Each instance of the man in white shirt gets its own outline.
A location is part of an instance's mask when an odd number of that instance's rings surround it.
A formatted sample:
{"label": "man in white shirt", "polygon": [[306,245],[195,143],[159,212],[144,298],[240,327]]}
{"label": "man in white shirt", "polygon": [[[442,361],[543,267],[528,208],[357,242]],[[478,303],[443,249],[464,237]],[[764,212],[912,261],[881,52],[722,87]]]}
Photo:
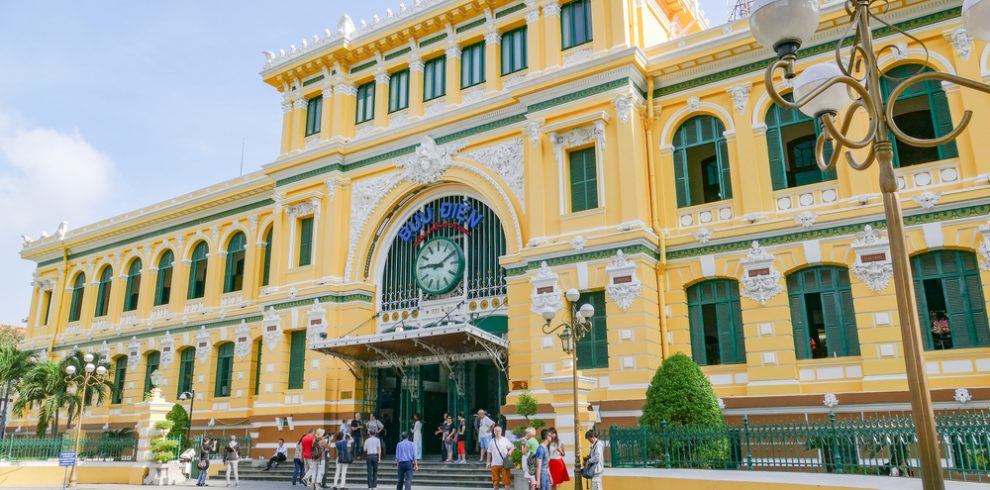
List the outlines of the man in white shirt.
{"label": "man in white shirt", "polygon": [[488,417],[484,409],[479,409],[477,416],[479,420],[479,430],[480,452],[480,461],[486,461],[488,460],[487,456],[488,446],[492,438],[492,427],[496,424],[492,419]]}
{"label": "man in white shirt", "polygon": [[375,431],[369,430],[368,435],[364,442],[363,447],[366,454],[367,474],[367,480],[368,488],[373,490],[377,488],[377,478],[379,465],[381,461],[381,441],[379,440]]}
{"label": "man in white shirt", "polygon": [[591,479],[591,490],[602,490],[602,476],[604,472],[604,443],[599,439],[596,431],[592,429],[586,432],[585,437],[591,445],[590,453],[588,458],[584,464],[591,467],[593,476]]}
{"label": "man in white shirt", "polygon": [[505,490],[509,490],[510,486],[511,468],[514,464],[511,455],[514,449],[512,442],[502,436],[502,429],[498,426],[493,426],[493,435],[488,445],[488,465],[491,469],[491,473],[494,490],[498,490],[499,484],[501,480]]}
{"label": "man in white shirt", "polygon": [[278,441],[278,445],[272,458],[270,458],[265,469],[267,471],[271,470],[272,466],[287,460],[287,448],[284,443],[284,440],[280,438]]}

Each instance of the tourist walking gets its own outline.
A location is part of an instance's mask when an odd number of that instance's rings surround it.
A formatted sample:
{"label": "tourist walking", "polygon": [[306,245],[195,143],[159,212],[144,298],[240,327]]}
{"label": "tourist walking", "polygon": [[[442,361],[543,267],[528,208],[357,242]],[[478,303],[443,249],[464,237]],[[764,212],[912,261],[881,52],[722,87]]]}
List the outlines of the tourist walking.
{"label": "tourist walking", "polygon": [[484,409],[479,409],[477,414],[478,418],[478,428],[480,448],[480,457],[479,461],[486,462],[488,461],[487,454],[488,445],[491,439],[492,429],[495,425],[495,422],[489,417]]}
{"label": "tourist walking", "polygon": [[359,457],[362,453],[363,445],[363,440],[367,437],[364,433],[365,429],[363,420],[360,412],[356,412],[350,423],[350,430],[353,441],[352,449],[353,448],[355,458]]}
{"label": "tourist walking", "polygon": [[382,447],[382,452],[384,453],[387,446],[385,438],[384,440],[385,431],[384,424],[376,418],[375,414],[369,414],[369,419],[365,426],[368,433],[374,432],[381,443]]}
{"label": "tourist walking", "polygon": [[377,481],[378,469],[381,461],[382,445],[375,432],[369,431],[367,437],[364,442],[363,448],[366,456],[367,466],[367,481],[369,490],[373,490],[377,489]]}
{"label": "tourist walking", "polygon": [[456,452],[457,432],[452,417],[448,415],[443,426],[444,442],[443,440],[445,451],[447,455],[446,463],[452,463],[454,460]]}
{"label": "tourist walking", "polygon": [[305,472],[305,465],[303,461],[302,436],[293,448],[293,463],[294,467],[292,477],[292,485],[294,486],[299,480],[300,482]]}
{"label": "tourist walking", "polygon": [[395,460],[397,464],[398,476],[398,481],[396,490],[411,490],[414,472],[419,470],[418,462],[415,457],[415,447],[413,443],[408,440],[408,434],[405,432],[401,432],[401,441],[397,444]]}
{"label": "tourist walking", "polygon": [[274,455],[270,458],[264,471],[270,471],[274,465],[276,465],[287,460],[288,450],[284,443],[284,439],[280,438],[276,447]]}
{"label": "tourist walking", "polygon": [[317,430],[317,435],[322,435],[315,440],[315,446],[313,451],[313,455],[316,462],[314,468],[314,473],[312,487],[314,490],[318,487],[325,488],[326,471],[330,457],[330,449],[332,446],[333,434],[322,430]]}
{"label": "tourist walking", "polygon": [[300,482],[305,486],[310,486],[312,482],[313,470],[313,466],[312,450],[316,436],[314,433],[314,429],[310,428],[307,432],[299,441],[302,451],[302,458],[304,466],[304,474]]}
{"label": "tourist walking", "polygon": [[435,436],[438,436],[440,440],[441,456],[441,462],[447,462],[448,456],[445,442],[447,434],[444,432],[444,428],[446,421],[448,417],[448,413],[445,412],[441,420],[441,424],[437,428],[435,431]]}
{"label": "tourist walking", "polygon": [[541,433],[542,442],[538,447],[536,456],[537,462],[536,476],[535,478],[538,483],[539,490],[551,490],[552,484],[549,468],[551,435],[549,429],[543,429]]}
{"label": "tourist walking", "polygon": [[347,433],[343,432],[338,432],[334,446],[336,466],[332,489],[342,489],[346,487],[347,470],[353,461],[352,444],[353,438]]}
{"label": "tourist walking", "polygon": [[204,435],[200,448],[199,459],[197,466],[199,473],[197,482],[197,486],[207,486],[206,482],[208,477],[208,473],[210,464],[210,456],[211,452],[216,452],[217,448],[217,444],[216,441]]}
{"label": "tourist walking", "polygon": [[586,432],[585,437],[591,445],[589,455],[585,463],[585,468],[590,468],[592,476],[590,480],[590,490],[602,490],[602,476],[604,472],[604,445],[599,439],[596,431],[592,429]]}
{"label": "tourist walking", "polygon": [[491,476],[494,490],[498,490],[500,480],[505,490],[509,490],[510,486],[511,468],[514,463],[511,457],[514,447],[512,443],[502,435],[502,428],[497,425],[493,427],[493,435],[488,447],[488,465],[491,469]]}
{"label": "tourist walking", "polygon": [[234,487],[239,486],[239,478],[238,467],[240,458],[239,451],[239,444],[235,435],[231,435],[227,444],[225,445],[222,456],[223,461],[226,467],[226,480],[225,487],[230,485],[231,474],[234,478]]}
{"label": "tourist walking", "polygon": [[413,414],[413,420],[414,422],[412,430],[413,438],[416,450],[416,459],[421,461],[423,453],[423,435],[422,431],[423,425],[419,414]]}
{"label": "tourist walking", "polygon": [[553,490],[557,490],[558,485],[570,480],[564,460],[566,453],[563,445],[560,443],[558,434],[555,428],[551,428],[549,431],[551,438],[551,442],[549,446],[550,456],[549,468]]}
{"label": "tourist walking", "polygon": [[458,413],[456,428],[457,428],[457,462],[460,464],[466,464],[466,448],[465,446],[466,422],[463,411]]}

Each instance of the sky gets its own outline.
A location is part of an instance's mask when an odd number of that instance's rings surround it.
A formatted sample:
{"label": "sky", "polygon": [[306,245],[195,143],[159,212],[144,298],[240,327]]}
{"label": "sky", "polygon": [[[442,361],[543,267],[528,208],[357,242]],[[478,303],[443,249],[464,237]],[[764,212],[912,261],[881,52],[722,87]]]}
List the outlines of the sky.
{"label": "sky", "polygon": [[[33,263],[19,258],[23,234],[36,240],[42,232],[52,234],[64,219],[71,229],[239,176],[243,172],[255,171],[278,155],[281,126],[280,96],[258,76],[263,62],[262,50],[276,50],[335,27],[342,14],[349,14],[356,22],[398,7],[401,0],[294,0],[289,4],[244,0],[180,0],[160,1],[106,0],[74,1],[34,0],[30,1],[0,0],[0,159],[0,323],[23,323],[30,305]],[[725,21],[725,0],[700,0],[714,26]]]}

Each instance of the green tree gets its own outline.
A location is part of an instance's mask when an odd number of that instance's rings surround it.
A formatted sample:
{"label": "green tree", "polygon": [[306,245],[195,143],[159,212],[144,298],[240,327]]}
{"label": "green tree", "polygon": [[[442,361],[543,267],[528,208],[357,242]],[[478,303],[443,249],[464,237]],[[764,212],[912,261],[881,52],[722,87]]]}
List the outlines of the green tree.
{"label": "green tree", "polygon": [[166,416],[167,420],[173,423],[171,430],[172,433],[179,434],[181,439],[186,440],[190,424],[190,422],[186,410],[181,405],[175,404]]}
{"label": "green tree", "polygon": [[643,414],[640,419],[641,426],[660,427],[666,421],[668,425],[681,425],[724,426],[724,420],[711,384],[694,361],[682,352],[665,359],[657,371],[647,391]]}
{"label": "green tree", "polygon": [[150,445],[154,460],[159,463],[165,463],[176,458],[176,450],[180,442],[168,439],[168,435],[174,426],[173,422],[167,420],[154,423],[154,428],[159,432],[159,436],[150,441]]}
{"label": "green tree", "polygon": [[34,365],[33,353],[29,351],[22,351],[17,348],[17,340],[13,337],[7,337],[0,341],[0,439],[4,436],[6,430],[8,406],[10,399],[17,396],[17,386],[21,379]]}
{"label": "green tree", "polygon": [[[83,405],[88,406],[101,405],[108,400],[112,391],[112,380],[108,374],[101,377],[95,376],[90,379],[84,393],[78,393],[83,383],[86,363],[82,351],[77,351],[65,358],[59,365],[63,373],[70,364],[76,368],[76,374],[66,381],[66,387],[73,396],[66,399],[67,411],[67,426],[71,424],[74,418],[78,416]],[[109,367],[104,360],[98,358],[93,361],[94,366],[102,366],[110,372]]]}
{"label": "green tree", "polygon": [[538,410],[538,405],[536,399],[526,392],[520,396],[518,403],[517,401],[516,410],[517,414],[524,416],[528,424],[531,416],[536,414]]}
{"label": "green tree", "polygon": [[38,413],[37,433],[41,437],[45,436],[49,428],[52,428],[52,434],[53,438],[57,436],[59,412],[67,405],[68,399],[74,395],[67,393],[65,375],[60,363],[45,360],[38,363],[23,376],[18,388],[19,395],[12,406],[12,410],[15,415],[21,416],[28,408],[37,407]]}

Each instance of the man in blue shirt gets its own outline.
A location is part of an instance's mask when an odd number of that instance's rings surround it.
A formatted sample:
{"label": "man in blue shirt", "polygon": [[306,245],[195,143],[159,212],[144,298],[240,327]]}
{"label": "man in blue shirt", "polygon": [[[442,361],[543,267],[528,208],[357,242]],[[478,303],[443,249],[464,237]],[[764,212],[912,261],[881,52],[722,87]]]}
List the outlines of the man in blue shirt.
{"label": "man in blue shirt", "polygon": [[412,479],[415,471],[418,471],[418,462],[416,458],[415,444],[408,440],[408,432],[401,432],[401,439],[396,448],[396,460],[398,467],[398,481],[396,490],[402,490],[404,484],[405,490],[411,490],[412,484]]}

